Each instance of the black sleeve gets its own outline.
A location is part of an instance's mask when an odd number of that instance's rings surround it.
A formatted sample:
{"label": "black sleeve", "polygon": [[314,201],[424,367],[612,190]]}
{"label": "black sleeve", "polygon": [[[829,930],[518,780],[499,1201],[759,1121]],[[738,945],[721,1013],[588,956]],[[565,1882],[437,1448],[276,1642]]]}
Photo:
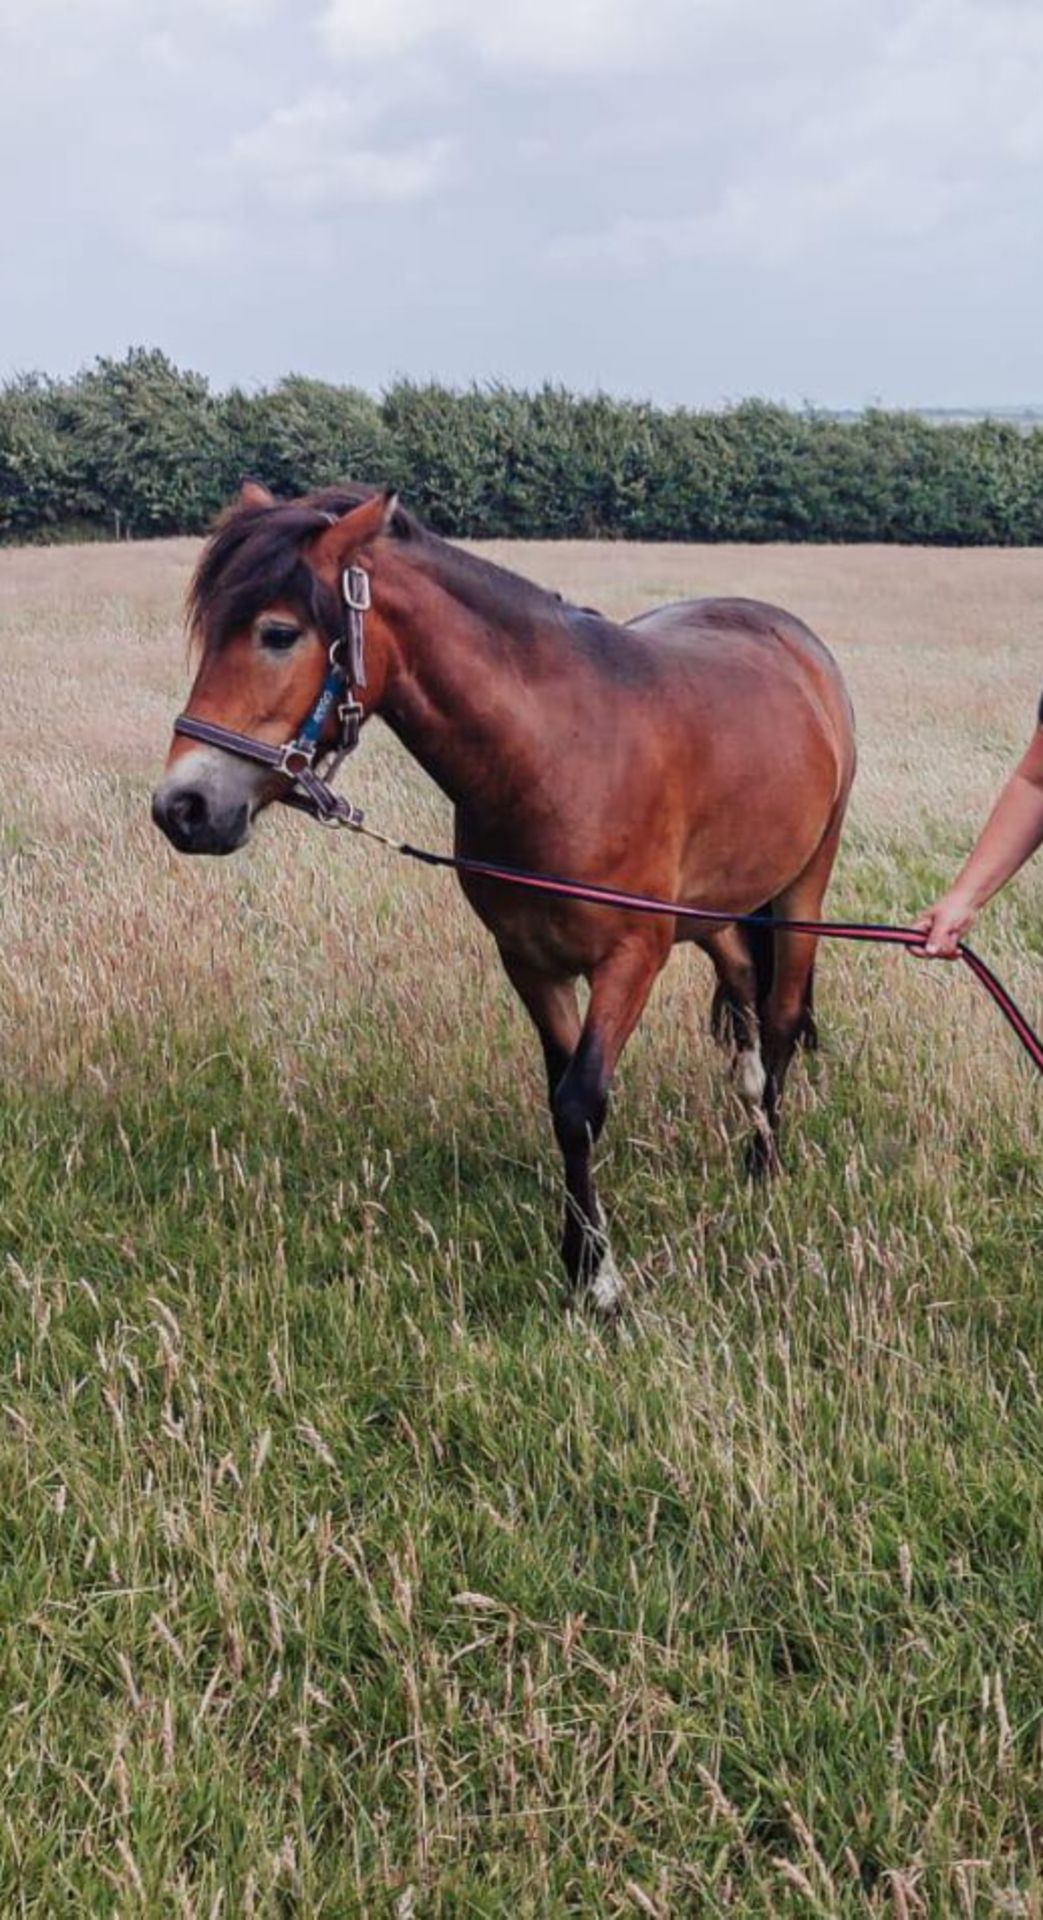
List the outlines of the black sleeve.
{"label": "black sleeve", "polygon": [[1041,727],[1043,727],[1043,695],[1041,698],[1038,713],[1038,722]]}

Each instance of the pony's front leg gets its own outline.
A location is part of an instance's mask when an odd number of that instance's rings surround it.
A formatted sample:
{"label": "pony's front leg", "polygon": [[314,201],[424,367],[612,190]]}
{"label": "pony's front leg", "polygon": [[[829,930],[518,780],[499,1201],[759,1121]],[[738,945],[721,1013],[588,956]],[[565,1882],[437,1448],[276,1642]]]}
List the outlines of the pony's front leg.
{"label": "pony's front leg", "polygon": [[660,922],[648,934],[644,931],[621,942],[590,974],[591,996],[579,1044],[554,1091],[551,1102],[555,1133],[565,1161],[566,1201],[562,1254],[572,1288],[608,1316],[618,1311],[623,1287],[611,1250],[592,1176],[592,1154],[606,1115],[610,1084],[618,1059],[645,1006],[651,988],[670,948],[670,935]]}
{"label": "pony's front leg", "polygon": [[580,1038],[581,1022],[574,979],[560,979],[537,970],[530,963],[520,960],[501,947],[500,956],[507,975],[527,1010],[538,1033],[543,1051],[549,1099],[552,1103],[558,1085],[572,1058]]}

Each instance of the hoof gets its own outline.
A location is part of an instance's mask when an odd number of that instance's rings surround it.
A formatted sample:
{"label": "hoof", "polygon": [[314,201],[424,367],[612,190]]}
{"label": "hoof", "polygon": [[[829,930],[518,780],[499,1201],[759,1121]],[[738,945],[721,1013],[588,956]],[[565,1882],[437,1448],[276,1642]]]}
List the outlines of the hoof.
{"label": "hoof", "polygon": [[783,1165],[774,1135],[758,1131],[747,1144],[745,1158],[747,1175],[753,1182],[762,1183],[777,1177],[783,1172]]}
{"label": "hoof", "polygon": [[586,1299],[602,1319],[614,1319],[620,1311],[624,1296],[624,1286],[610,1248],[605,1246],[596,1270],[585,1291]]}
{"label": "hoof", "polygon": [[591,1235],[586,1240],[580,1260],[575,1264],[565,1259],[569,1273],[569,1305],[575,1309],[592,1310],[601,1323],[610,1323],[619,1316],[625,1297],[625,1287],[607,1240]]}

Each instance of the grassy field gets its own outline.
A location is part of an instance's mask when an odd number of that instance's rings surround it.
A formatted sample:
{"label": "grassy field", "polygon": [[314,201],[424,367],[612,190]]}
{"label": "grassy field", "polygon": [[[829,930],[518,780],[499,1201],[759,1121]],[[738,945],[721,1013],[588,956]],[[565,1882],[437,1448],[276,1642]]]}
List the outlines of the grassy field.
{"label": "grassy field", "polygon": [[[2,1759],[0,1913],[188,1916],[993,1915],[1043,1914],[1043,1311],[1040,1092],[998,1018],[962,971],[842,948],[824,956],[818,993],[826,1051],[790,1082],[787,1179],[767,1197],[742,1183],[739,1115],[707,1034],[710,969],[693,953],[674,959],[623,1067],[600,1167],[631,1302],[618,1338],[564,1315],[555,1252],[559,1183],[533,1038],[451,881],[274,815],[234,861],[179,862],[148,822],[147,799],[185,683],[178,604],[193,549],[187,544],[0,554],[0,1094]],[[836,648],[856,697],[863,760],[832,907],[849,915],[907,916],[947,878],[1030,726],[1042,678],[1043,553],[561,547],[498,550],[522,570],[619,616],[685,592],[732,590],[782,600]],[[372,728],[346,785],[380,826],[444,844],[447,809],[389,737]],[[982,923],[980,945],[1039,1021],[1043,892],[1037,868]]]}

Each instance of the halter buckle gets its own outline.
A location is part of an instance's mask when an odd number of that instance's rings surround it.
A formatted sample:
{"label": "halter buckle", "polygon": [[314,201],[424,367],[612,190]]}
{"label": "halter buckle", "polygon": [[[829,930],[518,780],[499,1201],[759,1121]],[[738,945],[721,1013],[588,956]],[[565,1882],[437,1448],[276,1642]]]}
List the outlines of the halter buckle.
{"label": "halter buckle", "polygon": [[360,614],[369,611],[371,606],[371,596],[369,575],[365,569],[357,566],[350,565],[344,568],[342,575],[342,593],[345,604],[349,610]]}
{"label": "halter buckle", "polygon": [[340,741],[345,752],[353,751],[358,744],[362,722],[364,717],[364,709],[356,698],[350,696],[338,707],[338,717],[340,728]]}

